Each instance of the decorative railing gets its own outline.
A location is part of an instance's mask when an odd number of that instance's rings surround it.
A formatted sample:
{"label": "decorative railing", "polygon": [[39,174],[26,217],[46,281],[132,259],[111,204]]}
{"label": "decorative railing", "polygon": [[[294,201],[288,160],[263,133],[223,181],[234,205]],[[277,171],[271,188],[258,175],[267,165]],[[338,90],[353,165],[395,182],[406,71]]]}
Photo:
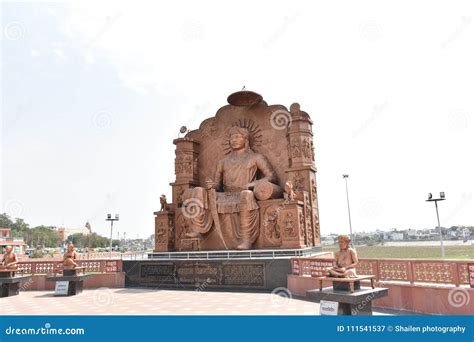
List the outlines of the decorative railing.
{"label": "decorative railing", "polygon": [[[85,268],[85,273],[114,273],[122,271],[122,260],[77,260],[78,265]],[[25,274],[53,274],[55,269],[62,264],[62,261],[56,261],[20,261],[18,264],[18,268]]]}
{"label": "decorative railing", "polygon": [[[76,259],[81,260],[85,260],[112,259],[121,259],[123,254],[119,252],[112,252],[112,255],[108,252],[96,252],[92,253],[77,253]],[[40,258],[36,258],[32,259],[25,255],[18,255],[21,261],[44,261],[49,262],[60,261],[64,258],[62,253],[58,253],[53,255],[47,255]]]}
{"label": "decorative railing", "polygon": [[[359,259],[359,264],[356,268],[357,274],[370,275],[375,275],[377,281],[394,281],[414,283],[428,283],[451,284],[458,286],[461,284],[469,284],[467,264],[473,262],[473,260],[443,260],[421,259]],[[322,276],[324,269],[333,265],[333,259],[321,258],[292,258],[292,273],[295,275],[315,277]]]}

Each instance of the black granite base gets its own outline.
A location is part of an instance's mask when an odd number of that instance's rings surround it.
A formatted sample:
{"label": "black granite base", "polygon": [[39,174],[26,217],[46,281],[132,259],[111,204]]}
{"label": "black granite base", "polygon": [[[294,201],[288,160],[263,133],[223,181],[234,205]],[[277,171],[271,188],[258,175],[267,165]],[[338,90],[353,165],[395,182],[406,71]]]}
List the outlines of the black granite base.
{"label": "black granite base", "polygon": [[90,275],[73,276],[66,276],[62,275],[64,276],[50,276],[45,279],[48,281],[67,281],[69,282],[67,295],[65,296],[73,296],[79,294],[83,291],[83,283],[84,279],[88,278]]}
{"label": "black granite base", "polygon": [[0,298],[3,297],[7,297],[11,296],[18,295],[20,290],[20,283],[29,281],[31,278],[31,276],[15,276],[13,277],[1,277],[0,280]]}
{"label": "black granite base", "polygon": [[266,292],[271,291],[278,287],[287,287],[287,275],[291,273],[291,266],[290,259],[279,259],[239,260],[196,260],[192,261],[176,260],[151,260],[123,261],[123,270],[125,274],[125,287],[152,287],[158,289],[185,289],[202,291],[207,290],[261,291]]}
{"label": "black granite base", "polygon": [[[341,282],[333,281],[333,290],[338,291],[345,291],[349,292],[351,291],[349,282]],[[360,288],[360,281],[355,281],[354,284],[354,290],[359,290]]]}
{"label": "black granite base", "polygon": [[310,290],[306,292],[306,299],[318,302],[322,300],[337,302],[339,303],[338,310],[338,315],[372,315],[372,301],[375,299],[388,296],[388,288],[360,288],[352,293],[345,291],[339,291],[332,288],[324,288],[323,291],[316,289]]}

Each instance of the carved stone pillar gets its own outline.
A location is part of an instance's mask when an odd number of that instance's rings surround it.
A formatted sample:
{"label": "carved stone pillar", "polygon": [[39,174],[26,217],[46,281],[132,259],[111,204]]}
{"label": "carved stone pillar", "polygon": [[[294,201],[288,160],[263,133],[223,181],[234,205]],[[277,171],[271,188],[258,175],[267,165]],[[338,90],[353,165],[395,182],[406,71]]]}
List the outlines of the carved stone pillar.
{"label": "carved stone pillar", "polygon": [[300,201],[291,201],[283,206],[281,210],[278,215],[278,224],[280,228],[281,232],[281,248],[300,248],[305,246],[305,235],[304,216],[304,212]]}
{"label": "carved stone pillar", "polygon": [[176,146],[175,171],[176,179],[174,183],[169,183],[172,187],[172,202],[178,206],[176,207],[181,207],[183,201],[182,196],[185,191],[198,185],[199,184],[198,175],[199,143],[192,139],[184,138],[179,138],[172,141]]}
{"label": "carved stone pillar", "polygon": [[316,177],[315,157],[312,128],[313,123],[307,113],[300,110],[299,104],[295,103],[290,106],[291,122],[287,134],[289,159],[290,166],[286,171],[288,178],[292,183],[298,199],[304,203],[304,207],[303,211],[305,226],[305,245],[312,246],[320,244],[319,218]]}
{"label": "carved stone pillar", "polygon": [[163,252],[170,251],[174,250],[174,213],[170,211],[160,211],[155,213],[155,252]]}

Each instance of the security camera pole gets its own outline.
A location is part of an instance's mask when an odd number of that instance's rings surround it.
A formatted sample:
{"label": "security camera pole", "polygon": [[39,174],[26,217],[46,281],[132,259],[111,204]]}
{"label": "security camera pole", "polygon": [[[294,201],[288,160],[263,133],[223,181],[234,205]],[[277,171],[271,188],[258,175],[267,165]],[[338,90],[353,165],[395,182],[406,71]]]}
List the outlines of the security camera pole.
{"label": "security camera pole", "polygon": [[445,197],[445,193],[444,192],[440,192],[440,198],[438,199],[434,199],[431,192],[430,194],[429,192],[427,202],[435,202],[436,213],[437,217],[438,227],[440,235],[441,257],[442,256],[444,259],[445,255],[445,251],[444,247],[442,229],[440,223],[439,215],[438,211],[438,207],[437,203],[438,201],[442,201],[446,199]]}
{"label": "security camera pole", "polygon": [[113,222],[119,220],[119,214],[115,214],[115,219],[114,217],[113,219],[111,214],[107,214],[107,218],[106,221],[110,221],[111,223],[110,241],[110,245],[109,258],[112,259],[112,241],[113,235],[112,237],[113,231]]}

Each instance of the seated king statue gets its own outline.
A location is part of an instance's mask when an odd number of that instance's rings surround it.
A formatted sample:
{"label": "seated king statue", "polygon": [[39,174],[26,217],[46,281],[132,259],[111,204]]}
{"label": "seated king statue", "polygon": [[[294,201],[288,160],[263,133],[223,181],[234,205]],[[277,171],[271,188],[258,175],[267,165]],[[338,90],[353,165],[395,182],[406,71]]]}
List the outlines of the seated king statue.
{"label": "seated king statue", "polygon": [[191,216],[191,232],[186,235],[195,238],[201,238],[214,226],[226,249],[227,248],[222,228],[229,237],[231,233],[238,242],[237,249],[246,250],[251,249],[259,234],[259,208],[253,191],[257,182],[264,181],[273,183],[277,180],[275,174],[266,158],[261,154],[254,152],[250,146],[249,129],[233,125],[229,130],[228,134],[231,151],[226,157],[218,162],[214,179],[207,178],[206,183],[206,188],[196,187],[191,190],[190,199],[197,207],[197,214]]}

